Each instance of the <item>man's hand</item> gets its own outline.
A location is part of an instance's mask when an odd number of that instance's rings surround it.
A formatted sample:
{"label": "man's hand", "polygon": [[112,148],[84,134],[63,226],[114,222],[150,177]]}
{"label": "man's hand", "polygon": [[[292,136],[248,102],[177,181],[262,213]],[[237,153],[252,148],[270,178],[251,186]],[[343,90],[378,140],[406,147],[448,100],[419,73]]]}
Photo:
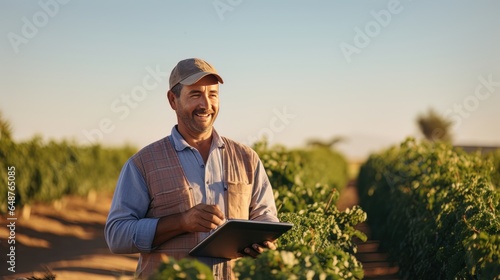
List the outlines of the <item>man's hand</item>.
{"label": "man's hand", "polygon": [[274,242],[268,241],[263,242],[264,246],[258,244],[254,244],[251,246],[244,249],[244,253],[251,257],[255,258],[262,253],[267,249],[276,250],[277,247],[276,246]]}
{"label": "man's hand", "polygon": [[163,217],[158,222],[153,243],[153,247],[158,246],[180,234],[188,232],[207,232],[215,228],[224,222],[224,215],[216,205],[199,204],[190,209],[185,212]]}
{"label": "man's hand", "polygon": [[208,232],[214,229],[220,225],[224,222],[224,215],[220,209],[215,205],[199,204],[182,213],[180,221],[182,227],[185,231],[190,232]]}

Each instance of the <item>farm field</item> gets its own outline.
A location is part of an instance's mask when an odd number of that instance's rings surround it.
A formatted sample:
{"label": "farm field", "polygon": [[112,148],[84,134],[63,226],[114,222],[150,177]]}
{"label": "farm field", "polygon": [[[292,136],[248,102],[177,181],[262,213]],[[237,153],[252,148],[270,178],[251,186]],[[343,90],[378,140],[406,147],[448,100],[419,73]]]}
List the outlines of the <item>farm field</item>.
{"label": "farm field", "polygon": [[[328,275],[338,279],[398,279],[398,275],[433,275],[436,271],[451,278],[458,276],[479,276],[478,279],[491,279],[500,276],[498,258],[499,232],[498,207],[500,175],[500,151],[487,155],[467,154],[444,143],[417,142],[413,139],[408,139],[400,145],[372,155],[366,162],[346,160],[344,156],[327,145],[319,145],[290,150],[280,145],[269,147],[265,140],[253,146],[261,159],[273,188],[280,220],[296,224],[294,229],[277,240],[279,250],[263,252],[256,260],[244,258],[237,261],[234,271],[242,279],[280,279],[316,275],[321,278]],[[0,249],[4,252],[15,252],[15,265],[8,264],[7,254],[1,254],[2,269],[0,275],[7,279],[32,276],[41,277],[49,270],[59,279],[132,279],[139,255],[112,255],[105,244],[103,229],[110,206],[113,189],[121,167],[134,151],[131,147],[111,148],[98,145],[80,146],[70,142],[49,142],[36,138],[26,142],[17,143],[3,136],[0,147],[0,165],[5,172],[0,175],[8,184],[8,191],[0,195],[0,200],[8,206],[2,210],[0,220],[6,226],[0,227]],[[172,259],[166,269],[160,269],[158,279],[174,276],[168,270],[177,261]],[[184,273],[191,263],[179,261],[180,272]],[[427,265],[429,258],[422,258],[422,253],[433,258],[432,266]],[[400,250],[402,244],[411,245],[407,251]],[[13,229],[9,227],[14,217],[18,218]],[[15,249],[10,249],[11,244],[15,236]],[[397,261],[398,265],[388,262],[389,258]],[[9,135],[9,130],[2,130],[3,135]],[[427,242],[428,246],[421,246],[422,242]]]}
{"label": "farm field", "polygon": [[[117,279],[124,280],[133,278],[138,255],[116,255],[110,253],[105,242],[103,233],[104,225],[111,201],[112,194],[105,194],[92,199],[70,195],[55,203],[40,203],[33,206],[31,216],[27,219],[19,219],[16,238],[19,243],[17,250],[18,260],[15,274],[4,276],[5,280],[34,276],[41,277],[45,274],[45,268],[49,268],[57,279],[87,279],[106,280]],[[359,241],[359,248],[357,256],[363,263],[365,271],[365,279],[376,279],[380,277],[387,279],[397,279],[397,268],[386,261],[386,256],[377,250],[377,241],[370,240],[366,242]],[[341,193],[336,206],[342,211],[359,203],[358,196],[355,184],[351,181]],[[7,229],[0,228],[0,238],[4,239],[9,236]],[[361,224],[360,229],[365,232],[369,231],[366,224]],[[6,250],[6,244],[1,242],[2,251]],[[3,224],[6,218],[2,217]]]}
{"label": "farm field", "polygon": [[[7,226],[14,217],[20,217],[15,223],[15,231],[6,227],[0,231],[0,238],[15,234],[15,263],[4,269],[2,273],[9,274],[7,279],[29,276],[35,271],[43,274],[47,268],[57,275],[57,279],[131,279],[137,260],[137,256],[118,256],[110,254],[103,237],[103,229],[110,204],[111,196],[121,167],[134,151],[131,147],[112,148],[99,145],[83,146],[67,141],[57,142],[34,138],[26,142],[12,142],[7,124],[3,130],[0,148],[0,164],[5,171],[0,177],[9,182],[8,191],[0,195],[0,200],[7,204],[2,220]],[[340,212],[334,206],[348,181],[348,165],[343,155],[327,147],[317,146],[291,150],[281,146],[269,147],[264,140],[252,147],[259,153],[273,188],[280,219],[295,223],[296,229],[278,240],[280,250],[264,253],[254,262],[250,259],[242,258],[234,272],[243,278],[254,279],[256,271],[268,278],[285,265],[287,269],[280,269],[280,273],[286,276],[316,273],[320,275],[336,275],[343,278],[358,279],[363,277],[362,263],[355,258],[356,246],[354,236],[364,241],[365,235],[353,227],[366,220],[366,213],[358,207],[353,207],[350,211]],[[6,241],[1,246],[4,251],[11,250]],[[278,261],[271,264],[265,259],[271,257]],[[262,269],[256,269],[254,265],[262,265]],[[310,259],[315,262],[312,271]],[[29,219],[22,212],[30,213]],[[8,272],[15,269],[16,275]],[[292,255],[292,263],[288,262]]]}

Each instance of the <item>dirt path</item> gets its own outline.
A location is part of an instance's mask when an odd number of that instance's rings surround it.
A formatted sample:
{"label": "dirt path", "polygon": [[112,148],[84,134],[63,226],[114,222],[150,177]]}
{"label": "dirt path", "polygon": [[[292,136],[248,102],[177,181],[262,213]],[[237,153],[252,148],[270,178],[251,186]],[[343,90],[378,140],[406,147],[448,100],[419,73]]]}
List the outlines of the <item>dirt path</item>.
{"label": "dirt path", "polygon": [[[111,201],[111,195],[91,199],[75,197],[67,197],[56,203],[48,205],[44,204],[33,205],[29,219],[19,218],[16,224],[16,262],[15,273],[8,271],[6,263],[6,253],[9,245],[5,242],[10,233],[6,226],[0,228],[1,267],[0,275],[5,279],[15,279],[19,277],[43,276],[47,268],[55,274],[57,280],[90,279],[102,280],[109,279],[133,279],[133,274],[137,261],[137,255],[115,255],[110,253],[104,239],[103,229]],[[7,224],[5,217],[1,217],[1,225]]]}
{"label": "dirt path", "polygon": [[[358,241],[358,251],[355,257],[363,264],[365,279],[400,279],[398,275],[399,268],[396,264],[389,262],[387,253],[386,253],[379,248],[379,241],[371,239],[371,233],[368,224],[362,222],[357,228],[368,236],[368,240],[365,242]],[[345,210],[359,204],[358,194],[355,181],[351,181],[345,189],[341,193],[338,201],[337,202],[337,206],[339,210]]]}

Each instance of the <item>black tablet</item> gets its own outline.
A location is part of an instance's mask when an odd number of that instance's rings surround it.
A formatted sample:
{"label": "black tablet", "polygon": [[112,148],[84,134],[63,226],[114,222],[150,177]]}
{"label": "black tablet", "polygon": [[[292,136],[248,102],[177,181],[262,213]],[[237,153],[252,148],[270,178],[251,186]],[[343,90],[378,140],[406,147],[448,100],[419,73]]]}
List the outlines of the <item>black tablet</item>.
{"label": "black tablet", "polygon": [[273,222],[267,222],[248,220],[230,219],[220,226],[191,250],[189,254],[192,256],[205,257],[214,257],[232,259],[240,257],[244,249],[254,244],[263,244],[264,241],[274,241],[284,233],[292,228],[293,224],[289,223]]}

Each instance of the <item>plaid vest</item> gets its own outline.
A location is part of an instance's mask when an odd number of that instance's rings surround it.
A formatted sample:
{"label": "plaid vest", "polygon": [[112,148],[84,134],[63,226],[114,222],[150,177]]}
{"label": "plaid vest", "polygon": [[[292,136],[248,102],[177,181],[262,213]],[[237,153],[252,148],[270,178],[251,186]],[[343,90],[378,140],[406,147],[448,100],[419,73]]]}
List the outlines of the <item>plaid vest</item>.
{"label": "plaid vest", "polygon": [[[166,137],[147,146],[132,157],[133,162],[141,173],[147,185],[151,201],[146,217],[161,217],[184,212],[195,205],[192,189],[187,180],[174,147],[169,138]],[[254,174],[259,161],[257,154],[250,148],[226,138],[222,137],[225,144],[221,151],[225,183],[227,187],[225,216],[228,218],[249,219],[250,202],[252,193]],[[137,269],[137,276],[146,278],[154,273],[165,257],[173,257],[179,259],[187,257],[190,250],[200,241],[198,233],[186,233],[177,236],[162,244],[151,253],[141,253]],[[233,279],[231,260],[225,264],[223,279]]]}

